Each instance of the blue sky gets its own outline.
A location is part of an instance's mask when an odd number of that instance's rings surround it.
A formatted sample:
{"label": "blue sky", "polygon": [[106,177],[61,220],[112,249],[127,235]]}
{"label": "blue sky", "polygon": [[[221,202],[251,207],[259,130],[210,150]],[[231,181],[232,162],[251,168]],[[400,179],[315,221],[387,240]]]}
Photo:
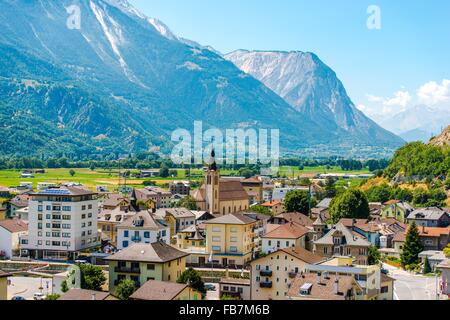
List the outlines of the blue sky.
{"label": "blue sky", "polygon": [[[426,103],[437,95],[445,100],[450,97],[450,83],[442,80],[450,78],[450,0],[378,0],[308,0],[129,0],[132,4],[150,17],[158,18],[168,25],[175,34],[215,48],[225,53],[238,49],[261,50],[297,50],[314,52],[338,74],[353,101],[368,113],[391,112],[420,103]],[[381,30],[368,30],[366,23],[368,18],[367,9],[370,5],[377,5],[381,10]]]}

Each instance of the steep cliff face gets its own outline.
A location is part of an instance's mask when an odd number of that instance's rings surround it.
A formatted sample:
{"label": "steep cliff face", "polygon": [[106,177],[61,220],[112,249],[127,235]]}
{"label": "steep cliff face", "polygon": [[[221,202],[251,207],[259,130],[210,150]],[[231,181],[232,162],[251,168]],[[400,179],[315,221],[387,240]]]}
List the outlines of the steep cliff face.
{"label": "steep cliff face", "polygon": [[380,127],[357,109],[349,97],[343,85],[333,70],[326,65],[314,53],[267,51],[253,51],[239,50],[224,56],[246,73],[255,77],[279,95],[295,109],[320,123],[325,128],[331,128],[335,130],[341,130],[340,134],[351,136],[355,141],[366,142],[371,140],[373,144],[402,144],[401,139]]}
{"label": "steep cliff face", "polygon": [[430,144],[437,146],[450,146],[450,126],[448,126],[440,135],[434,138],[430,141]]}

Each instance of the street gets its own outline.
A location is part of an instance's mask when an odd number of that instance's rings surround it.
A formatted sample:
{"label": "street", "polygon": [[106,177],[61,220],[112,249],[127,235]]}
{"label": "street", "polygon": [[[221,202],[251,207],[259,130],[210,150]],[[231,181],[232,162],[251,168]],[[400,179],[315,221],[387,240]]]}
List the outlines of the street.
{"label": "street", "polygon": [[383,268],[389,270],[389,276],[395,279],[394,288],[394,300],[437,300],[437,282],[436,277],[429,277],[421,275],[416,275],[400,269],[384,264]]}
{"label": "street", "polygon": [[52,292],[52,278],[45,278],[23,277],[9,277],[10,285],[8,285],[8,300],[10,300],[15,296],[20,296],[28,300],[33,300],[33,294],[41,292],[39,289],[42,283],[43,290],[41,291],[46,295]]}

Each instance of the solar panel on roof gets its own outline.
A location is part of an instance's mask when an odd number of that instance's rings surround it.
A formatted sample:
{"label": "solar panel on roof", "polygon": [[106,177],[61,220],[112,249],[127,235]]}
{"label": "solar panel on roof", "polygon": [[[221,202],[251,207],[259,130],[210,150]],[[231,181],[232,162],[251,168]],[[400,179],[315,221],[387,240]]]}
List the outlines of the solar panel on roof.
{"label": "solar panel on roof", "polygon": [[58,195],[70,195],[70,191],[66,190],[53,190],[49,189],[49,190],[39,192],[39,194],[43,194]]}

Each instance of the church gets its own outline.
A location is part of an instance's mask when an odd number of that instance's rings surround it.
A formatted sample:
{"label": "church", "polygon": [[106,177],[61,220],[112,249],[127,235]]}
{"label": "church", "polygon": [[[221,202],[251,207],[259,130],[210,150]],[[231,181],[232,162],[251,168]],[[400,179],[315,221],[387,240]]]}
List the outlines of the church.
{"label": "church", "polygon": [[215,157],[215,151],[212,149],[210,163],[205,173],[205,181],[199,190],[194,191],[192,194],[196,202],[199,209],[217,215],[225,215],[248,210],[250,204],[248,195],[239,179],[228,178],[221,178],[217,165]]}

